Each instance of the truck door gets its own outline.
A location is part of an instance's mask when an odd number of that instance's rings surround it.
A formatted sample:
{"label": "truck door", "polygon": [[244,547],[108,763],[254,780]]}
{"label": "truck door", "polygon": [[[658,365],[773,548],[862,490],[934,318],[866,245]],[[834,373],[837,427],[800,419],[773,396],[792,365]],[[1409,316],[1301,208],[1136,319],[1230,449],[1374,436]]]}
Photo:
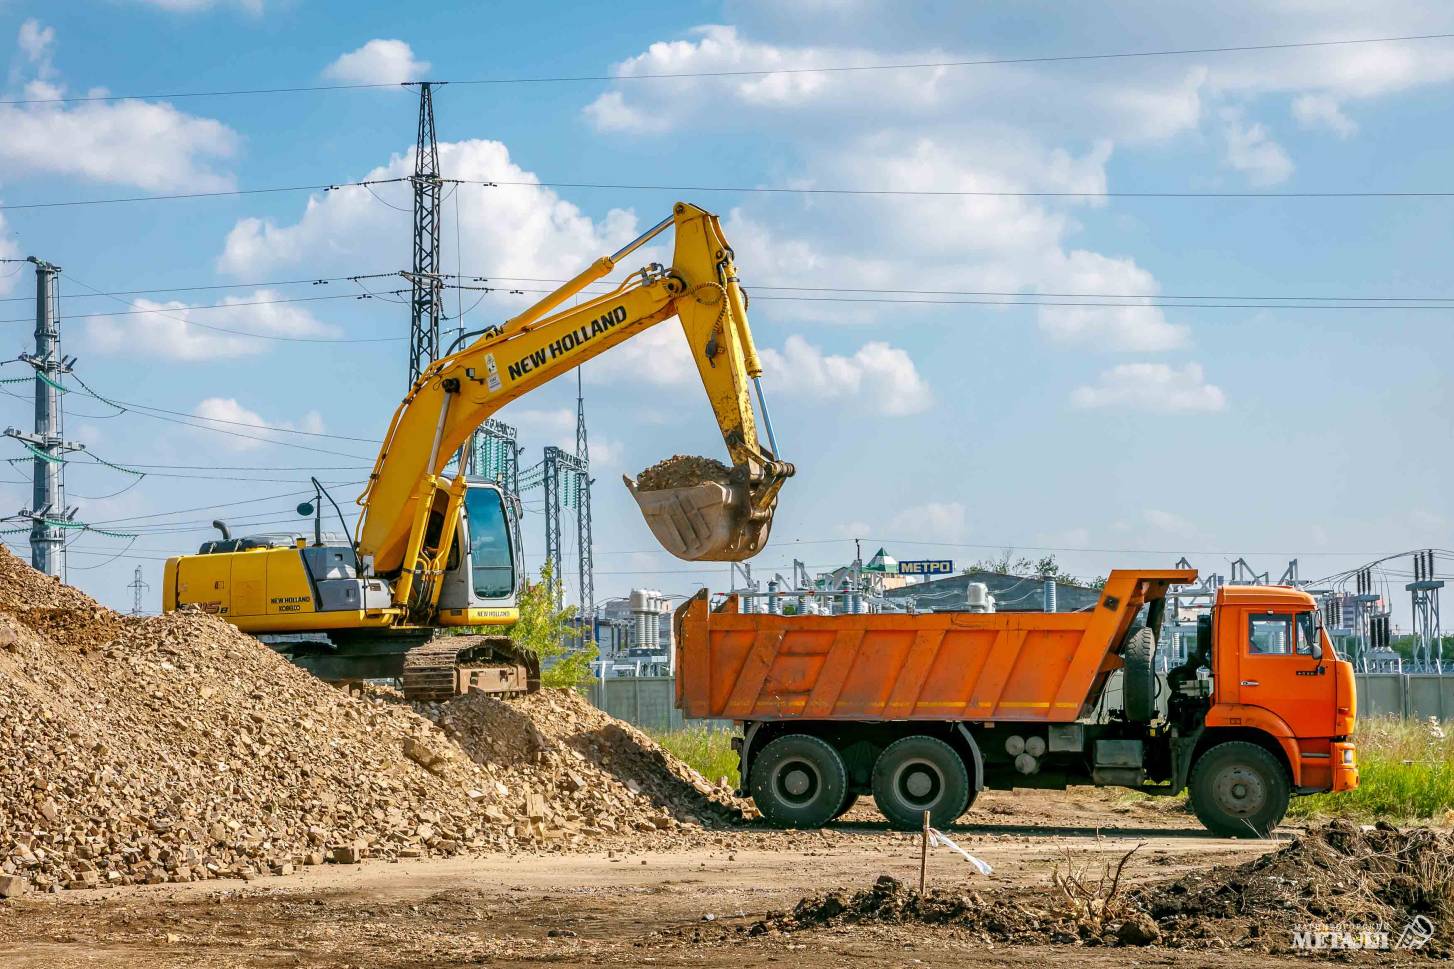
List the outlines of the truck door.
{"label": "truck door", "polygon": [[1237,681],[1241,704],[1264,707],[1284,720],[1297,737],[1331,737],[1335,707],[1336,678],[1331,667],[1333,656],[1315,658],[1313,646],[1319,642],[1315,611],[1249,609],[1244,611],[1241,620],[1241,647],[1238,652],[1240,669]]}

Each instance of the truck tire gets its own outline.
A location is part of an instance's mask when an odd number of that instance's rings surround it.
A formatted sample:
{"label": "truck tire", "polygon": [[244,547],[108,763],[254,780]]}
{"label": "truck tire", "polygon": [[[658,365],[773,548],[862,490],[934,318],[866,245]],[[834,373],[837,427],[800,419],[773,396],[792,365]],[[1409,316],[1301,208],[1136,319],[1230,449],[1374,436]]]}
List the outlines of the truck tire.
{"label": "truck tire", "polygon": [[767,822],[776,827],[799,828],[818,828],[832,820],[844,803],[847,786],[847,772],[841,757],[831,745],[819,738],[805,734],[792,734],[772,740],[756,757],[751,771],[750,788],[754,802]]}
{"label": "truck tire", "polygon": [[873,768],[871,784],[876,805],[892,826],[901,830],[921,829],[923,812],[930,811],[930,824],[940,828],[947,827],[964,813],[972,797],[970,778],[964,762],[953,748],[937,738],[917,735],[898,739],[882,751]]}
{"label": "truck tire", "polygon": [[1290,800],[1290,780],[1281,762],[1266,749],[1249,742],[1229,741],[1210,748],[1194,763],[1188,787],[1190,803],[1197,816],[1208,830],[1225,837],[1268,837],[1283,819]]}
{"label": "truck tire", "polygon": [[1140,627],[1129,632],[1122,653],[1124,664],[1122,684],[1124,711],[1130,722],[1143,723],[1153,720],[1157,712],[1155,703],[1157,683],[1155,668],[1156,636],[1150,628]]}

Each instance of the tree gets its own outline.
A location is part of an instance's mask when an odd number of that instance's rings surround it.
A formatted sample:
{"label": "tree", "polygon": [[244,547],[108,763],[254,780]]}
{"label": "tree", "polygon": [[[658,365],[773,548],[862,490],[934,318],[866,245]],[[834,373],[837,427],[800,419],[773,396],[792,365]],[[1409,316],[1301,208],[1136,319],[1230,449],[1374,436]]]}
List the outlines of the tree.
{"label": "tree", "polygon": [[996,557],[977,561],[963,571],[967,573],[979,571],[1024,577],[1044,577],[1071,584],[1077,584],[1092,588],[1103,588],[1107,577],[1101,576],[1090,580],[1080,579],[1068,573],[1058,562],[1054,553],[1047,554],[1036,560],[1016,555],[1014,549],[1006,548]]}
{"label": "tree", "polygon": [[[526,581],[518,594],[519,620],[503,630],[517,645],[534,653],[540,660],[543,686],[573,688],[583,686],[593,678],[591,663],[599,654],[592,632],[584,643],[580,642],[581,630],[575,622],[575,607],[556,608],[559,581],[553,576],[550,564],[546,562],[537,581]],[[498,630],[490,627],[461,627],[458,632],[472,634],[498,634]]]}

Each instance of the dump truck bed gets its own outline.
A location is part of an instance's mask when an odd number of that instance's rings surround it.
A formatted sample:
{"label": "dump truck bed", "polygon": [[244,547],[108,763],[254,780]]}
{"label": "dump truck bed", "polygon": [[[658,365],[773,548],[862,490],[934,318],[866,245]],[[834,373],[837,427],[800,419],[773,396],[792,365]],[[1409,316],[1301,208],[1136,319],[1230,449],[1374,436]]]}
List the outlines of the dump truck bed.
{"label": "dump truck bed", "polygon": [[1109,674],[1123,664],[1116,653],[1143,604],[1163,596],[1168,585],[1194,581],[1195,570],[1113,570],[1093,609],[1074,613],[940,613],[797,616],[740,613],[736,596],[712,610],[704,591],[677,610],[677,704],[687,717],[745,720],[819,719],[826,720],[934,720],[1072,722],[1097,702]]}

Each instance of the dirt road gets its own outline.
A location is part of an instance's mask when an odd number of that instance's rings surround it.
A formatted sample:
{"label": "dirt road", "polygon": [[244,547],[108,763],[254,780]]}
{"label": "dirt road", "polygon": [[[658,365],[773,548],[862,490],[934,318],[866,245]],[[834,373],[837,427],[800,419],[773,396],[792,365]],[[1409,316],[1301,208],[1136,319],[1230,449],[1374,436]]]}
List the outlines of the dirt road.
{"label": "dirt road", "polygon": [[[211,882],[32,896],[0,905],[0,965],[30,969],[76,967],[290,966],[321,967],[596,965],[702,966],[977,965],[1061,966],[1071,957],[1079,965],[1245,965],[1245,952],[994,946],[954,928],[888,927],[823,929],[783,936],[738,937],[735,931],[772,910],[790,909],[804,894],[867,887],[880,873],[917,881],[917,838],[889,831],[871,808],[860,808],[821,835],[746,831],[723,834],[716,845],[675,853],[492,856],[303,869],[292,876],[228,883]],[[955,837],[996,869],[989,877],[975,875],[964,861],[942,849],[931,857],[929,882],[942,887],[1015,888],[1043,886],[1068,853],[1077,865],[1114,860],[1141,843],[1126,871],[1137,884],[1172,877],[1190,869],[1255,857],[1272,846],[1267,842],[1211,840],[1187,815],[1151,802],[1124,802],[1105,792],[1081,791],[1068,794],[986,794]]]}

